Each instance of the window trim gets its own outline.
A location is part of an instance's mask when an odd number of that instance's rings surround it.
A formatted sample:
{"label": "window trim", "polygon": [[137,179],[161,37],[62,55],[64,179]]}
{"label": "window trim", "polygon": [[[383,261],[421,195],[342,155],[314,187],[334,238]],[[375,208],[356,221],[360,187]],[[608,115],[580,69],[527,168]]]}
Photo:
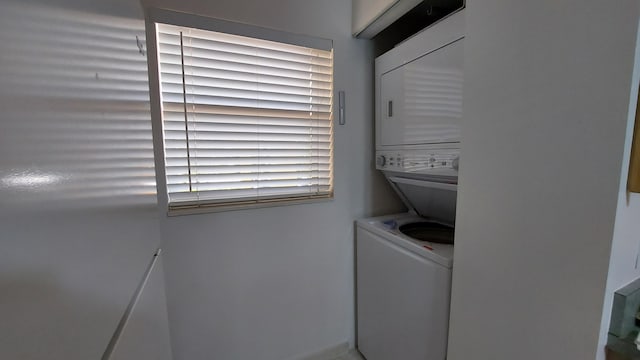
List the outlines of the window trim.
{"label": "window trim", "polygon": [[[220,32],[295,45],[315,48],[323,50],[333,50],[333,40],[297,34],[235,22],[158,8],[145,8],[145,24],[151,117],[158,202],[162,210],[169,216],[175,216],[280,206],[284,206],[333,201],[335,189],[333,186],[329,194],[318,196],[293,196],[289,198],[265,199],[257,199],[232,202],[227,204],[213,203],[174,205],[170,207],[165,164],[164,128],[162,114],[162,108],[161,83],[159,71],[159,61],[157,44],[156,23],[195,28],[203,30]],[[335,180],[335,159],[332,155],[331,169]],[[333,109],[331,115],[332,132],[335,131],[334,116]],[[335,132],[332,136],[332,154],[335,146]],[[331,82],[336,82],[334,77]],[[336,98],[333,92],[332,97]]]}

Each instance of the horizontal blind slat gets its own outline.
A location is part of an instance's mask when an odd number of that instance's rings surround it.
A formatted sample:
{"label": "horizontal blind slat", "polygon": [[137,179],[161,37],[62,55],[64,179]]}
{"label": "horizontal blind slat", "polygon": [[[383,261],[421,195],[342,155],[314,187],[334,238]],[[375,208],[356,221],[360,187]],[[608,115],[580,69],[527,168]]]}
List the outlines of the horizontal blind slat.
{"label": "horizontal blind slat", "polygon": [[[233,150],[237,149],[242,150],[259,150],[263,152],[260,156],[267,156],[269,151],[287,150],[296,149],[307,153],[308,156],[311,156],[313,151],[327,149],[329,149],[330,140],[324,141],[315,141],[311,142],[299,141],[265,141],[237,140],[233,139],[229,140],[195,140],[189,139],[190,156],[197,158],[201,151],[212,150],[222,150],[227,152],[228,156],[233,156]],[[186,149],[185,141],[175,140],[166,140],[166,149],[177,150]]]}
{"label": "horizontal blind slat", "polygon": [[[283,165],[308,164],[310,161],[307,156],[295,157],[294,156],[288,157],[242,157],[208,157],[198,156],[198,164],[193,166],[231,166],[254,165],[269,165],[274,164]],[[166,157],[166,168],[170,169],[174,167],[187,167],[186,157]],[[327,154],[316,156],[313,163],[318,164],[319,166],[330,165],[330,157],[328,151]]]}
{"label": "horizontal blind slat", "polygon": [[[329,113],[331,109],[331,104],[318,104],[288,101],[268,100],[270,99],[259,100],[238,96],[234,97],[228,96],[213,96],[194,94],[187,94],[188,110],[193,111],[193,107],[210,107],[214,106],[221,107],[231,107],[247,109],[254,109],[261,110],[266,109],[274,111],[288,111],[307,112],[306,117],[311,117],[309,112],[314,112]],[[178,93],[167,93],[163,92],[162,97],[164,102],[172,102],[178,104],[182,104],[181,99],[182,95]],[[195,111],[200,112],[199,108]]]}
{"label": "horizontal blind slat", "polygon": [[[309,75],[301,77],[291,77],[270,75],[262,73],[233,70],[209,67],[202,67],[185,64],[185,74],[196,74],[203,77],[231,80],[246,81],[253,81],[259,78],[261,83],[266,84],[306,87],[313,89],[322,89],[331,90],[331,79],[323,80],[317,78],[327,76],[317,76],[313,79],[314,73],[311,74],[312,79],[309,79]],[[182,67],[181,63],[177,63],[161,62],[163,81],[182,83]]]}
{"label": "horizontal blind slat", "polygon": [[[331,128],[331,123],[330,114],[324,114],[314,113],[314,117],[302,118],[278,117],[262,117],[251,114],[246,115],[240,114],[207,114],[199,112],[196,119],[191,120],[188,124],[190,128],[205,126],[231,125],[240,126],[260,126],[265,128],[274,127],[281,129],[290,127],[297,128],[311,128],[315,127],[325,129]],[[177,126],[179,122],[184,128],[184,112],[170,111],[165,108],[163,112],[164,122],[168,129]]]}
{"label": "horizontal blind slat", "polygon": [[316,49],[312,49],[300,46],[271,41],[257,39],[236,35],[229,34],[218,32],[188,28],[163,24],[158,25],[159,41],[166,43],[175,43],[176,39],[178,42],[180,30],[186,33],[183,35],[210,41],[214,39],[220,42],[224,42],[232,44],[244,44],[248,46],[267,49],[271,49],[294,54],[307,54],[310,50],[323,57],[332,58],[331,51]]}
{"label": "horizontal blind slat", "polygon": [[[236,61],[230,56],[208,57],[203,54],[200,56],[188,56],[185,54],[185,69],[185,73],[192,73],[193,70],[212,67],[227,70],[256,74],[262,74],[298,78],[308,78],[329,81],[329,78],[332,74],[330,67],[309,64],[307,68],[295,63],[267,61],[259,62],[251,62],[251,60],[246,58],[241,61]],[[159,54],[161,57],[160,64],[177,65],[182,65],[182,59],[180,54],[167,53],[160,48]]]}
{"label": "horizontal blind slat", "polygon": [[[275,109],[248,107],[243,108],[230,106],[198,104],[198,117],[210,115],[252,116],[258,116],[264,119],[274,118],[295,119],[322,119],[331,120],[331,111],[314,111],[312,116],[308,110],[302,111],[295,110]],[[167,102],[163,102],[163,112],[169,112],[184,113],[183,104]]]}
{"label": "horizontal blind slat", "polygon": [[[207,74],[185,75],[186,83],[191,85],[196,84],[199,86],[208,86],[220,88],[225,88],[241,90],[259,90],[264,92],[292,94],[307,95],[311,94],[315,96],[326,97],[331,97],[330,88],[319,81],[311,82],[307,79],[277,83],[252,74],[239,73],[235,76],[225,76],[222,74]],[[164,80],[164,84],[182,85],[182,73],[171,73],[165,71],[162,75]],[[428,93],[425,97],[429,97]]]}
{"label": "horizontal blind slat", "polygon": [[[260,146],[257,144],[265,143],[269,146],[274,146],[278,144],[301,143],[317,146],[323,143],[329,143],[331,139],[330,135],[312,134],[271,133],[249,132],[221,131],[189,131],[189,136],[190,146],[209,148],[219,148],[226,147],[225,141],[238,142],[243,144],[256,143],[253,147]],[[179,143],[185,143],[185,138],[178,138],[172,139],[166,135],[165,139],[167,147],[180,147]]]}
{"label": "horizontal blind slat", "polygon": [[[300,181],[302,182],[328,176],[329,170],[306,170],[308,171],[284,172],[272,172],[268,173],[262,172],[238,173],[192,174],[193,182],[192,186],[199,188],[221,186],[221,187],[230,186],[229,184],[236,183],[242,188],[248,182],[259,182],[263,187],[265,181]],[[168,175],[168,183],[173,184],[188,183],[188,176],[180,175]]]}
{"label": "horizontal blind slat", "polygon": [[[248,99],[259,103],[263,101],[273,101],[285,103],[292,102],[290,103],[302,104],[311,106],[322,105],[329,105],[331,102],[330,94],[320,94],[311,92],[303,93],[294,89],[264,89],[258,84],[252,87],[240,88],[229,87],[225,89],[224,84],[216,85],[212,85],[187,83],[187,89],[189,96],[195,96]],[[182,84],[165,84],[163,88],[163,97],[170,95],[177,95],[182,96]],[[195,99],[188,99],[190,103]]]}
{"label": "horizontal blind slat", "polygon": [[[251,64],[272,64],[271,66],[282,68],[303,69],[310,67],[318,68],[327,74],[331,69],[331,59],[322,57],[312,54],[294,54],[264,49],[259,49],[251,47],[244,47],[240,45],[220,43],[215,41],[205,42],[199,41],[194,43],[188,36],[183,36],[184,42],[183,48],[185,54],[192,58],[228,60],[240,63]],[[181,56],[180,44],[165,43],[161,43],[159,50],[161,54],[166,55]]]}
{"label": "horizontal blind slat", "polygon": [[[196,131],[205,133],[214,132],[252,133],[273,134],[285,134],[330,135],[330,127],[319,125],[299,126],[265,125],[253,123],[243,123],[221,122],[212,123],[208,122],[193,122],[188,125],[190,131]],[[184,122],[173,121],[165,123],[165,134],[166,138],[177,138],[184,139]]]}
{"label": "horizontal blind slat", "polygon": [[[248,173],[261,172],[270,173],[309,171],[315,169],[326,172],[330,171],[330,167],[328,163],[322,164],[314,164],[310,163],[306,164],[252,164],[244,165],[236,164],[232,165],[210,166],[192,166],[191,169],[198,174],[219,174]],[[167,167],[167,176],[181,176],[188,175],[189,167],[185,165],[181,166]]]}
{"label": "horizontal blind slat", "polygon": [[[273,149],[269,151],[254,149],[233,149],[233,158],[252,157],[277,158],[284,157],[291,157],[308,158],[309,156],[308,151],[297,149]],[[230,153],[228,149],[198,149],[198,159],[207,158],[222,158],[229,157]],[[165,150],[166,158],[175,158],[186,157],[185,149],[171,149],[169,148]]]}
{"label": "horizontal blind slat", "polygon": [[[273,48],[263,48],[245,44],[238,41],[232,42],[225,42],[218,39],[204,39],[190,36],[183,32],[183,38],[184,48],[189,55],[192,55],[192,51],[213,51],[231,54],[254,56],[266,59],[284,60],[306,64],[317,64],[329,67],[331,66],[332,57],[330,52],[321,52],[308,50],[301,52],[291,52]],[[180,54],[180,44],[179,35],[175,35],[171,36],[161,35],[160,40],[163,49],[166,53],[173,54]]]}

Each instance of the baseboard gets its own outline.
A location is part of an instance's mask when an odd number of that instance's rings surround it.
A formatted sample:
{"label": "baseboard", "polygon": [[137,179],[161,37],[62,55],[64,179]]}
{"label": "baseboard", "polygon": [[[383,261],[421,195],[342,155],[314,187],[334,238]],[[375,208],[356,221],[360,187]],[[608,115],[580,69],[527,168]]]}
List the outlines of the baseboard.
{"label": "baseboard", "polygon": [[349,351],[349,346],[348,342],[346,342],[309,354],[305,355],[301,357],[297,358],[297,360],[331,360],[347,354]]}

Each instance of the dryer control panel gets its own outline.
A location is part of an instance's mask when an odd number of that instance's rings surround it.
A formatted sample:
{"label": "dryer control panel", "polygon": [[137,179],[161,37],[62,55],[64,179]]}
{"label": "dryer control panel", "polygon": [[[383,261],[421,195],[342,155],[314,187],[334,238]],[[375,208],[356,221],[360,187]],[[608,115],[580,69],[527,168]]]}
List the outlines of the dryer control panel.
{"label": "dryer control panel", "polygon": [[457,176],[459,161],[459,149],[449,149],[427,150],[422,149],[418,150],[376,151],[376,169],[386,171],[402,172],[428,175]]}

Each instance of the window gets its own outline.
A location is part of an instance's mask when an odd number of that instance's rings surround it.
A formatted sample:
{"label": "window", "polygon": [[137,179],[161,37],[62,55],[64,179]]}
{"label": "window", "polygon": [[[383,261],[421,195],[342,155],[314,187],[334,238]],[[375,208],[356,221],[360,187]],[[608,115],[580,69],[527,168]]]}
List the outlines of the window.
{"label": "window", "polygon": [[245,205],[332,197],[333,161],[332,105],[333,51],[220,32],[156,23],[156,33],[161,104],[164,163],[169,210]]}

